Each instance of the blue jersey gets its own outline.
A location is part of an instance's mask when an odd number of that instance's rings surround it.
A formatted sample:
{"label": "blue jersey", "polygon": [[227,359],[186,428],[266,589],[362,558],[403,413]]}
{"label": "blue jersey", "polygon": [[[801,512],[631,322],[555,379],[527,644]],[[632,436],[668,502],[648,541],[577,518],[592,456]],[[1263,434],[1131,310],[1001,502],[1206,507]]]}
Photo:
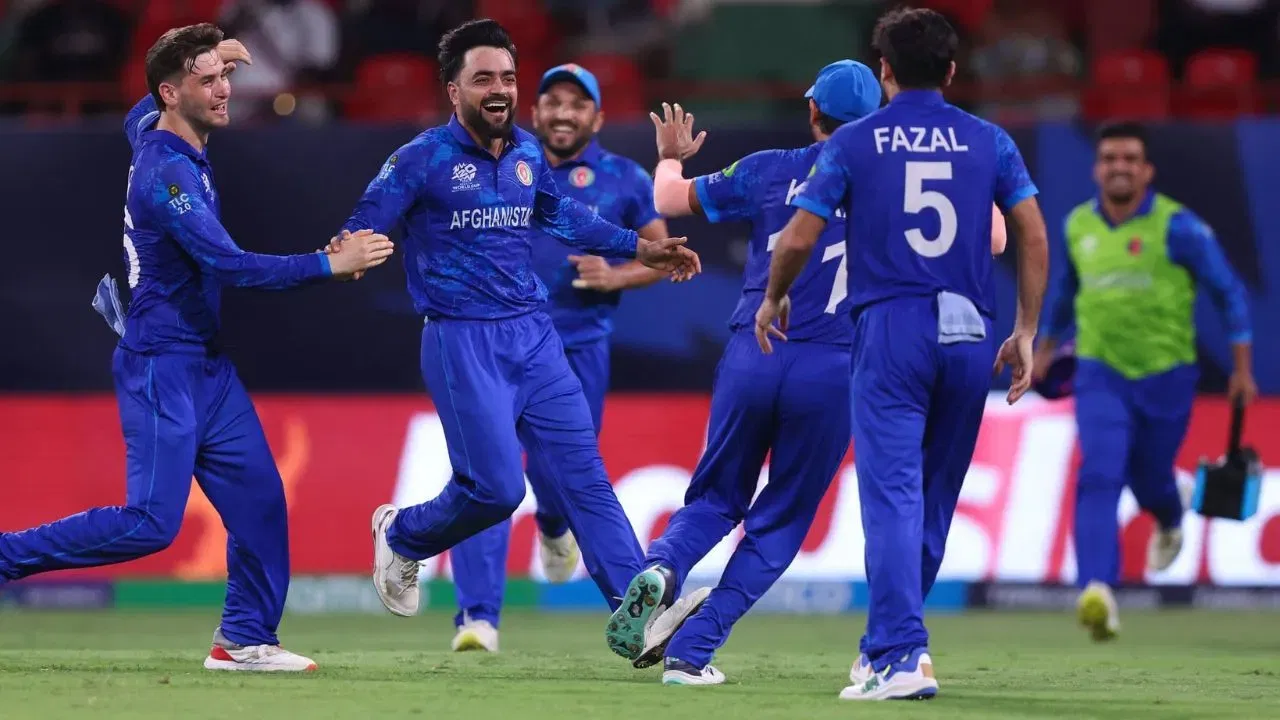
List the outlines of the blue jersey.
{"label": "blue jersey", "polygon": [[393,153],[367,188],[343,228],[352,231],[369,228],[384,234],[402,226],[405,236],[399,247],[404,259],[410,293],[417,312],[429,318],[496,319],[522,315],[543,307],[548,293],[531,263],[535,229],[581,250],[605,257],[634,258],[637,246],[637,232],[617,227],[601,218],[587,206],[561,195],[537,138],[516,126],[499,158],[476,144],[454,115],[447,125],[428,129]]}
{"label": "blue jersey", "polygon": [[[563,162],[552,168],[551,174],[563,194],[588,206],[606,220],[621,227],[638,230],[661,217],[654,206],[652,178],[639,164],[627,158],[605,151],[593,140],[576,159]],[[571,254],[578,254],[552,234],[535,228],[533,243],[533,259],[535,271],[548,289],[549,303],[547,310],[564,344],[570,346],[587,343],[608,335],[612,330],[611,316],[619,304],[621,293],[573,288],[572,283],[578,276],[576,269],[566,258]]]}
{"label": "blue jersey", "polygon": [[[774,244],[794,212],[791,205],[802,190],[808,174],[825,143],[819,142],[801,149],[760,151],[744,157],[723,170],[693,180],[700,204],[709,222],[744,220],[751,222],[751,231],[742,294],[729,325],[734,331],[754,327],[756,313],[765,294]],[[791,310],[787,336],[790,341],[811,341],[849,345],[851,338],[851,325],[848,310],[844,210],[836,207],[829,223],[820,237],[815,252],[789,291]]]}
{"label": "blue jersey", "polygon": [[214,343],[218,335],[221,289],[223,285],[264,289],[284,289],[331,276],[328,258],[320,252],[289,256],[261,255],[239,249],[220,223],[218,197],[206,154],[168,131],[151,129],[160,116],[149,96],[135,106],[126,118],[125,131],[134,150],[129,173],[123,239],[127,279],[131,294],[121,346],[139,352],[159,352],[207,347]]}
{"label": "blue jersey", "polygon": [[938,91],[911,90],[898,93],[885,108],[838,129],[818,157],[810,178],[793,205],[828,219],[840,207],[848,213],[849,292],[854,313],[871,304],[896,297],[933,295],[944,290],[967,297],[989,318],[994,308],[991,245],[991,208],[994,201],[1004,212],[1038,192],[1012,139],[1002,129],[946,103]]}

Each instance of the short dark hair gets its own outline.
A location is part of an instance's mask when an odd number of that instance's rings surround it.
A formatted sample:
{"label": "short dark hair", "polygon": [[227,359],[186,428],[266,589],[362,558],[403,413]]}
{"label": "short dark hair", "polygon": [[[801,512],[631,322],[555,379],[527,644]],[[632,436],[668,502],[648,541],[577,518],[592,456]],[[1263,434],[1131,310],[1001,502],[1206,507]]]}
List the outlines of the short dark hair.
{"label": "short dark hair", "polygon": [[904,8],[891,11],[880,18],[874,30],[873,45],[888,63],[899,87],[905,89],[930,89],[944,87],[952,63],[957,53],[959,40],[955,30],[942,14],[932,10]]}
{"label": "short dark hair", "polygon": [[518,64],[516,47],[505,29],[497,22],[491,19],[476,19],[465,22],[444,35],[438,43],[438,62],[440,66],[440,80],[445,84],[455,81],[462,68],[466,53],[475,47],[493,47],[507,50],[511,56],[514,64]]}
{"label": "short dark hair", "polygon": [[173,81],[175,76],[191,72],[197,58],[207,52],[216,50],[224,38],[223,30],[210,23],[203,23],[167,30],[148,51],[145,57],[145,73],[148,89],[160,110],[165,110],[165,104],[159,92],[159,84]]}
{"label": "short dark hair", "polygon": [[831,116],[827,115],[819,110],[817,121],[817,126],[820,132],[828,136],[832,135],[838,128],[846,123],[846,121],[840,120]]}
{"label": "short dark hair", "polygon": [[1095,134],[1095,148],[1100,145],[1103,140],[1110,139],[1136,139],[1142,144],[1144,155],[1146,154],[1148,145],[1148,135],[1146,127],[1137,121],[1115,121],[1100,125]]}

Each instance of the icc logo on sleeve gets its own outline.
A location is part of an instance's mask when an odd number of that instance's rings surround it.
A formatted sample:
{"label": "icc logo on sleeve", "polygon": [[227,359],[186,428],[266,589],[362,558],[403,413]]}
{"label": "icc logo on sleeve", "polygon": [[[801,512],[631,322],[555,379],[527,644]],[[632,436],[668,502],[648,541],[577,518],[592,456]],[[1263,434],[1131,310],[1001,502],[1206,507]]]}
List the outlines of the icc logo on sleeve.
{"label": "icc logo on sleeve", "polygon": [[533,176],[532,169],[526,161],[522,160],[516,163],[515,170],[516,176],[520,183],[526,186],[531,186],[533,182]]}

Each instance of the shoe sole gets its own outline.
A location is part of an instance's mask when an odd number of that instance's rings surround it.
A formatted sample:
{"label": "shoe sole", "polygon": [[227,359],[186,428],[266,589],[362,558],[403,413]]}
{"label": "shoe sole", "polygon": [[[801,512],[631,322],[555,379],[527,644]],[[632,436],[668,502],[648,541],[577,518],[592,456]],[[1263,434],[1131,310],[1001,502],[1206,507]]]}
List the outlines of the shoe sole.
{"label": "shoe sole", "polygon": [[724,684],[724,679],[706,680],[698,676],[692,676],[684,673],[676,672],[664,672],[662,679],[662,685],[667,686],[685,686],[689,687],[702,686],[714,686]]}
{"label": "shoe sole", "polygon": [[478,651],[493,652],[479,638],[473,635],[469,635],[455,641],[453,649],[456,652]]}
{"label": "shoe sole", "polygon": [[842,693],[839,697],[840,700],[849,701],[924,701],[934,699],[938,692],[937,684],[930,684],[918,688],[903,695],[892,696],[884,695],[846,695]]}
{"label": "shoe sole", "polygon": [[412,617],[416,615],[417,607],[407,612],[395,608],[387,595],[383,585],[378,576],[380,564],[378,556],[379,534],[381,527],[387,517],[394,514],[397,509],[392,505],[386,504],[376,509],[372,517],[371,526],[371,532],[374,545],[374,561],[372,575],[373,585],[380,600],[386,609],[393,614],[403,617]]}
{"label": "shoe sole", "polygon": [[[654,625],[649,629],[650,634],[640,655],[633,660],[633,668],[642,669],[661,663],[671,639],[687,619],[695,614],[706,601],[711,592],[711,587],[703,587],[689,593],[686,607],[681,607],[681,600],[677,601],[654,621]],[[669,614],[678,609],[684,616],[669,622]]]}
{"label": "shoe sole", "polygon": [[219,660],[207,656],[204,662],[204,668],[208,670],[223,671],[264,672],[313,672],[317,670],[317,664],[313,662],[305,667],[257,666],[246,663],[239,663],[232,661]]}
{"label": "shoe sole", "polygon": [[1077,609],[1078,619],[1081,625],[1089,630],[1093,640],[1100,642],[1113,639],[1116,634],[1107,626],[1109,614],[1106,602],[1097,592],[1087,591],[1080,598]]}
{"label": "shoe sole", "polygon": [[650,620],[658,608],[665,591],[665,579],[656,570],[644,570],[631,581],[621,604],[610,618],[606,633],[607,644],[612,652],[634,662],[638,659],[645,645],[645,632]]}

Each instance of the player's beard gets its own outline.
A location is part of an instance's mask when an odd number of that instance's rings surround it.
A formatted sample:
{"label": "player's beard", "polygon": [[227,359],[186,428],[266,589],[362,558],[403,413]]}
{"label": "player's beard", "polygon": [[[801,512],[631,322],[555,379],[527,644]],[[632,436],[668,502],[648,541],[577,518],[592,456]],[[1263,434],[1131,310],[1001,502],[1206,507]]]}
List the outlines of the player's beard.
{"label": "player's beard", "polygon": [[577,133],[567,146],[556,146],[551,141],[551,128],[547,125],[541,125],[538,131],[540,141],[544,148],[561,160],[565,160],[573,157],[580,153],[592,139],[592,133],[589,131]]}
{"label": "player's beard", "polygon": [[[508,139],[511,135],[514,122],[514,104],[509,97],[495,94],[487,96],[474,106],[465,104],[461,107],[465,124],[486,140]],[[503,121],[497,124],[491,122],[485,118],[482,107],[485,102],[499,99],[507,102],[508,108]]]}
{"label": "player's beard", "polygon": [[220,123],[205,99],[184,99],[180,103],[179,112],[191,127],[193,131],[200,135],[206,136],[219,127],[229,123],[229,116]]}

